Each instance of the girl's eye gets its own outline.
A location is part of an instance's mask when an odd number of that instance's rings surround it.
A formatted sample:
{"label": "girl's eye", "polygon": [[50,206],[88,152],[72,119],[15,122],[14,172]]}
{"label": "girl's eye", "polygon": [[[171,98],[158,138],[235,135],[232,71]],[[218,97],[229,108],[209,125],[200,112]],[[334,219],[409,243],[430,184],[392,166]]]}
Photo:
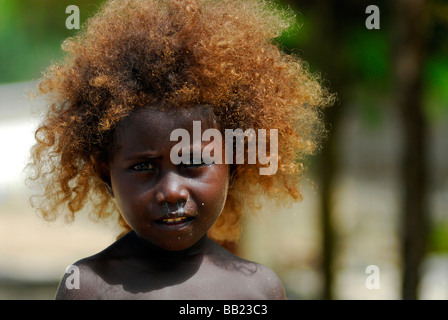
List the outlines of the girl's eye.
{"label": "girl's eye", "polygon": [[144,163],[140,163],[132,167],[133,170],[136,171],[146,171],[153,170],[154,168],[150,163],[146,162]]}
{"label": "girl's eye", "polygon": [[196,164],[192,158],[188,163],[184,163],[183,166],[186,167],[197,167],[202,166],[207,164],[203,161],[202,157],[201,159],[197,159],[200,161],[196,161]]}

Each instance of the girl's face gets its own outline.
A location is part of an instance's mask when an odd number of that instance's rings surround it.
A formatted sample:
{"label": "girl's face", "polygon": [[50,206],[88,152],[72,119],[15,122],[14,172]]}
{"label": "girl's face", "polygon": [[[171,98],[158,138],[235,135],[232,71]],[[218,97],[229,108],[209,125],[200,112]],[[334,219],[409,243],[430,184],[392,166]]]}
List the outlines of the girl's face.
{"label": "girl's face", "polygon": [[[195,117],[184,111],[179,111],[172,115],[162,111],[146,108],[130,115],[117,129],[113,152],[110,164],[110,187],[125,220],[136,233],[154,245],[167,250],[181,250],[189,248],[205,235],[217,219],[224,207],[229,181],[229,164],[173,164],[170,158],[171,148],[179,142],[170,140],[171,131],[180,128],[186,129],[190,135],[190,147],[193,148],[193,120],[202,120],[199,115]],[[202,121],[202,130],[208,129],[207,125]],[[204,148],[209,142],[202,142],[200,148]]]}

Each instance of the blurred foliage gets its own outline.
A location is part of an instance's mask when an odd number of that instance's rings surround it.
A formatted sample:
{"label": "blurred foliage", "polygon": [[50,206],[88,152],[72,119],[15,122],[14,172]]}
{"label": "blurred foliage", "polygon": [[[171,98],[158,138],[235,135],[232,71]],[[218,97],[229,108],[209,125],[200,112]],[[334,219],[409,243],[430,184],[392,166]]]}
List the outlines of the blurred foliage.
{"label": "blurred foliage", "polygon": [[440,221],[436,224],[433,224],[429,233],[428,250],[435,253],[448,253],[448,221]]}
{"label": "blurred foliage", "polygon": [[64,24],[69,14],[65,13],[67,5],[76,4],[80,10],[80,18],[81,24],[96,10],[102,1],[80,0],[0,0],[0,83],[23,81],[40,78],[41,73],[50,63],[59,59],[62,55],[61,44],[65,38],[74,34],[77,30],[68,30]]}
{"label": "blurred foliage", "polygon": [[427,64],[424,77],[425,77],[426,88],[425,93],[426,109],[429,120],[433,123],[437,123],[441,119],[448,117],[448,49],[446,54],[441,52],[433,55]]}
{"label": "blurred foliage", "polygon": [[[395,21],[391,13],[390,3],[383,1],[376,1],[376,5],[380,8],[381,30],[368,30],[363,23],[368,16],[365,12],[365,8],[371,3],[364,1],[353,1],[335,2],[331,6],[341,18],[337,23],[334,30],[325,32],[321,30],[325,19],[321,4],[326,1],[294,0],[279,0],[283,6],[292,8],[297,14],[297,26],[280,38],[279,42],[290,52],[298,52],[310,65],[310,69],[317,72],[325,72],[331,64],[338,64],[344,71],[345,82],[349,83],[348,93],[352,102],[359,106],[364,123],[370,128],[380,128],[382,113],[382,108],[392,96],[392,61],[393,25]],[[427,25],[421,27],[427,30],[427,58],[424,77],[425,89],[424,102],[427,119],[432,124],[448,117],[448,3],[444,0],[428,0],[429,13]],[[343,53],[335,60],[334,53],[325,50],[329,38],[337,36]],[[323,73],[324,80],[332,84]]]}
{"label": "blurred foliage", "polygon": [[427,28],[429,36],[427,49],[429,57],[428,58],[424,77],[425,87],[425,105],[428,118],[431,123],[436,123],[441,120],[448,117],[448,2],[445,0],[429,0],[429,15]]}
{"label": "blurred foliage", "polygon": [[[352,104],[356,104],[360,109],[364,124],[371,128],[379,128],[381,123],[384,102],[390,95],[391,80],[390,51],[388,28],[388,8],[380,0],[378,5],[381,11],[381,30],[368,30],[365,26],[365,21],[368,16],[364,13],[367,4],[357,1],[336,2],[281,0],[284,6],[292,8],[297,14],[297,27],[293,28],[293,32],[286,34],[280,39],[280,43],[290,52],[298,52],[305,60],[309,62],[311,71],[320,74],[324,84],[344,100],[338,103],[345,103],[350,100]],[[330,22],[332,26],[328,27],[328,18],[337,20]],[[338,78],[342,73],[343,79]],[[338,48],[336,53],[334,47]]]}
{"label": "blurred foliage", "polygon": [[[341,21],[339,33],[344,34],[341,43],[345,53],[335,61],[331,61],[332,55],[324,50],[326,41],[322,39],[322,15],[316,2],[308,1],[293,1],[281,0],[278,5],[291,7],[296,13],[297,25],[277,39],[286,51],[294,52],[304,57],[305,61],[309,61],[311,71],[327,70],[318,61],[327,61],[327,64],[336,63],[345,65],[347,69],[346,76],[355,79],[352,90],[359,97],[363,98],[363,117],[366,123],[374,126],[380,122],[380,112],[374,106],[381,105],[378,99],[382,99],[390,89],[390,50],[388,29],[389,21],[387,5],[378,4],[381,10],[381,30],[372,31],[365,29],[364,22],[367,16],[363,10],[367,4],[360,2],[354,2],[340,10],[352,10],[345,16],[354,16],[348,21]],[[40,78],[41,73],[51,62],[59,59],[62,55],[61,48],[62,41],[77,31],[65,28],[65,22],[69,14],[65,13],[66,7],[72,4],[79,6],[81,24],[96,11],[104,0],[0,0],[0,83],[23,81]],[[448,115],[448,4],[441,0],[431,0],[430,5],[430,19],[427,27],[430,37],[428,43],[429,57],[425,74],[426,92],[426,103],[429,119],[436,120]],[[321,77],[328,82],[325,72]]]}

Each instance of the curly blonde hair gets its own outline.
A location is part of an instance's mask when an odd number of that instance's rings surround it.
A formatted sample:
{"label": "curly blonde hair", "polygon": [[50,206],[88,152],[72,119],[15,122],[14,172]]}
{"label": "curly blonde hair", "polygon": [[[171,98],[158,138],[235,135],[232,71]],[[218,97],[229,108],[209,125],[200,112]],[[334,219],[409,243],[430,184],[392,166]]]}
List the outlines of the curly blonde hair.
{"label": "curly blonde hair", "polygon": [[[319,138],[324,131],[320,109],[332,103],[332,96],[321,84],[318,77],[309,72],[304,62],[298,56],[285,54],[274,41],[294,23],[294,15],[289,11],[279,9],[271,2],[259,0],[111,0],[104,4],[98,13],[89,19],[79,34],[65,40],[62,46],[65,53],[63,60],[49,67],[40,82],[38,91],[49,99],[49,109],[35,134],[36,142],[32,150],[31,179],[41,181],[45,189],[41,202],[35,205],[45,219],[51,220],[61,215],[71,220],[86,204],[93,205],[95,217],[103,218],[119,211],[102,178],[102,167],[108,163],[115,127],[136,108],[161,105],[168,105],[171,109],[203,105],[211,106],[222,128],[238,129],[267,129],[274,128],[278,130],[278,172],[273,175],[259,175],[261,163],[233,165],[227,201],[223,212],[209,233],[210,237],[221,243],[238,240],[242,213],[254,208],[255,199],[263,193],[274,199],[302,199],[298,184],[304,170],[303,160],[319,148]],[[130,228],[119,214],[118,221],[125,233]]]}

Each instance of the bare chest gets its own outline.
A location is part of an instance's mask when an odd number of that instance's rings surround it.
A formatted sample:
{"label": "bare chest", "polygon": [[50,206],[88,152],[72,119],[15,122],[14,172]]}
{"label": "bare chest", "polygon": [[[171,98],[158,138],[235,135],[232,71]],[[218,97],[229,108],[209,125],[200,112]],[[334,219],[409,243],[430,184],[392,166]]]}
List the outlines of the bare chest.
{"label": "bare chest", "polygon": [[98,288],[97,296],[103,299],[131,299],[135,300],[139,299],[172,300],[218,300],[241,299],[263,299],[262,295],[257,288],[256,282],[252,281],[251,276],[235,270],[225,270],[218,268],[209,268],[203,267],[196,270],[190,270],[166,272],[154,272],[150,273],[141,271],[123,272],[114,275],[113,279],[104,279],[104,281]]}

